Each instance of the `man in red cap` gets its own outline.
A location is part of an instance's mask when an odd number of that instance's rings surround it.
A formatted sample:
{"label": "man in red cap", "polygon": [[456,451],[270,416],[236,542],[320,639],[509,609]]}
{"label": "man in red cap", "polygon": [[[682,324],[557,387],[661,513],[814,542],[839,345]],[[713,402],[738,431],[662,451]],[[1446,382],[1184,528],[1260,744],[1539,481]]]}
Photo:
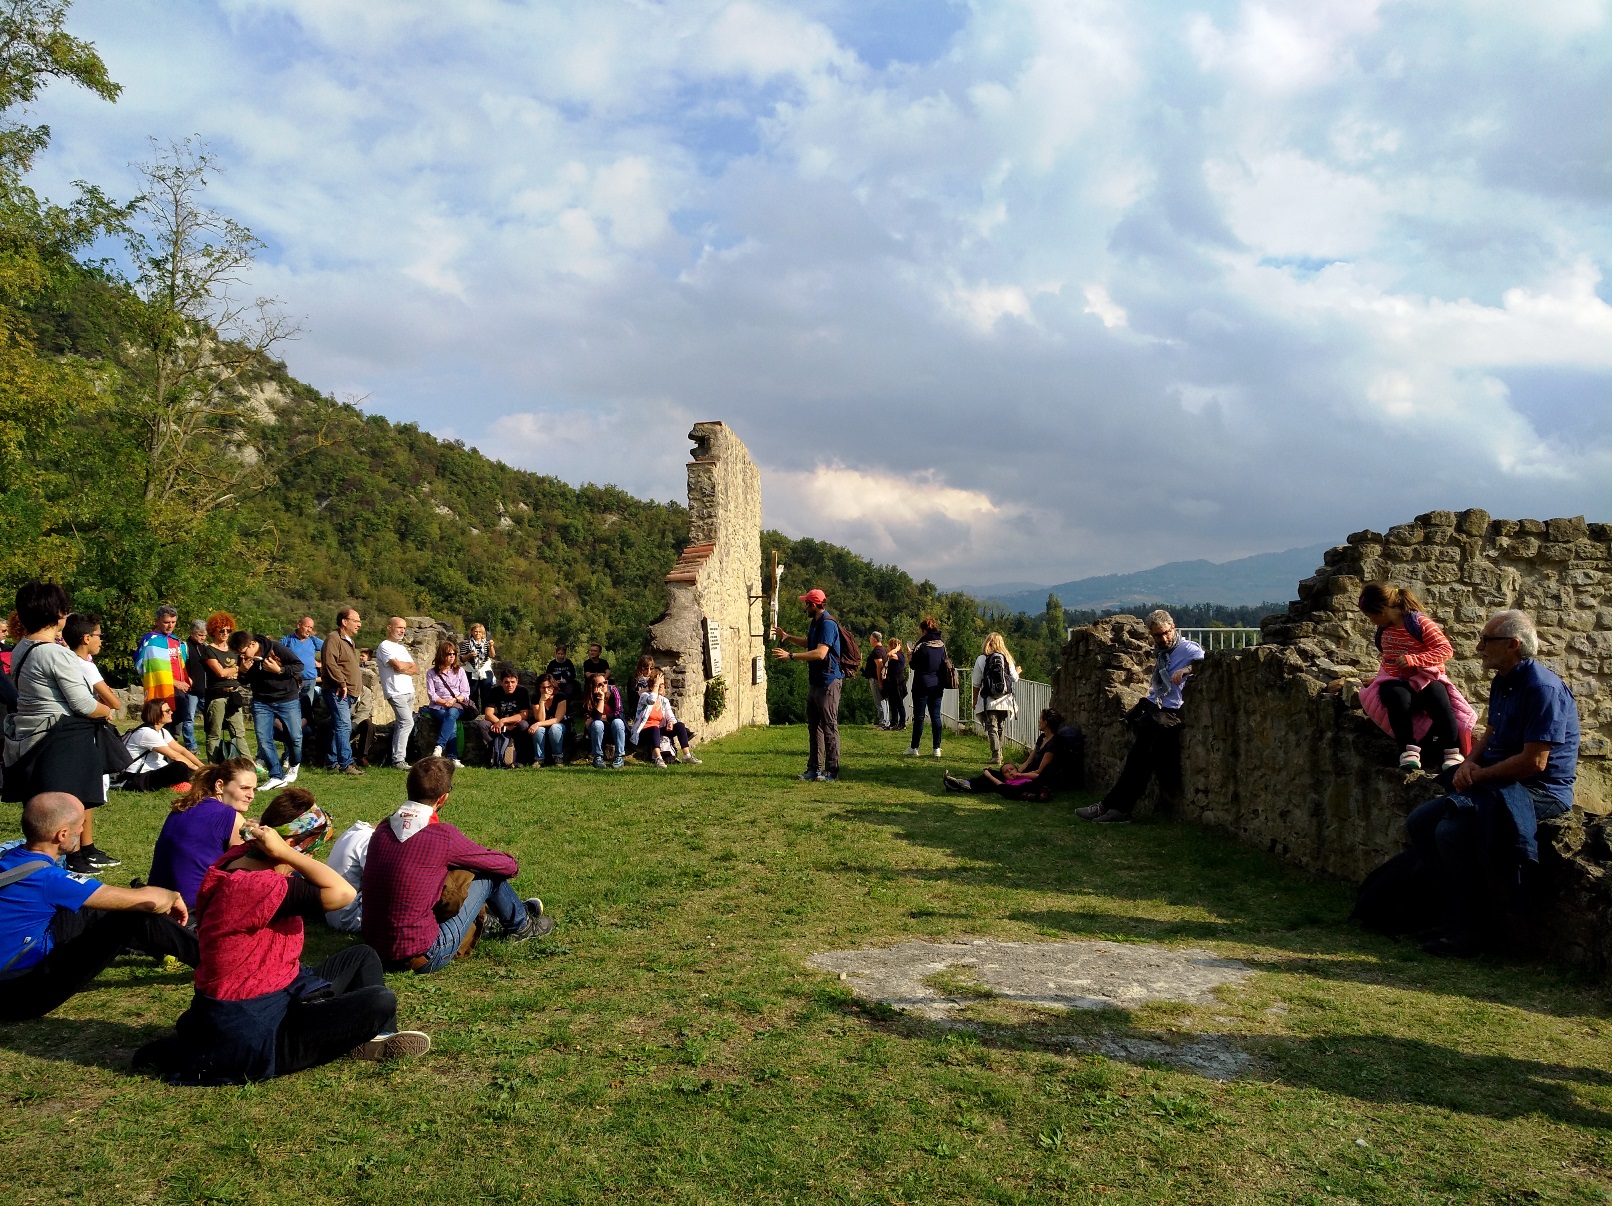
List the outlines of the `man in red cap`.
{"label": "man in red cap", "polygon": [[800,653],[778,647],[773,652],[776,659],[804,660],[809,663],[809,689],[807,699],[807,719],[810,737],[810,750],[806,771],[800,776],[801,780],[832,782],[838,779],[840,758],[837,716],[843,676],[839,661],[840,635],[838,623],[826,612],[826,594],[816,587],[800,597],[811,621],[804,638],[793,636],[776,627],[773,634],[779,642],[801,647]]}

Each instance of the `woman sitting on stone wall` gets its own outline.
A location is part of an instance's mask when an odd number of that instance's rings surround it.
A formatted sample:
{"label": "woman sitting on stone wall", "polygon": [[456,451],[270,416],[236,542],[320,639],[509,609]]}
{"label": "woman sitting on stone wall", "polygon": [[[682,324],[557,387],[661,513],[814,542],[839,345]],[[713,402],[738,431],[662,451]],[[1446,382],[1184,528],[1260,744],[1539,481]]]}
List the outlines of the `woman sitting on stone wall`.
{"label": "woman sitting on stone wall", "polygon": [[1399,769],[1415,771],[1426,767],[1447,770],[1461,764],[1477,716],[1443,668],[1454,651],[1439,625],[1423,613],[1420,602],[1405,588],[1374,581],[1363,588],[1358,606],[1376,627],[1375,642],[1382,656],[1377,676],[1360,693],[1361,706],[1377,724],[1392,735],[1400,746]]}

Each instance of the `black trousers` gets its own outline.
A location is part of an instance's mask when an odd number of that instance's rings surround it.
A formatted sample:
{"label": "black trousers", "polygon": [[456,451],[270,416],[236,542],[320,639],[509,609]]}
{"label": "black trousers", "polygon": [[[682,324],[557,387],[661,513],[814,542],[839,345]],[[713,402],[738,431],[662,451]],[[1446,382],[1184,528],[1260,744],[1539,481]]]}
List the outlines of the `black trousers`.
{"label": "black trousers", "polygon": [[189,781],[192,772],[189,768],[178,762],[169,762],[166,766],[153,771],[126,774],[118,786],[124,791],[145,792],[154,791]]}
{"label": "black trousers", "polygon": [[1179,774],[1180,726],[1161,723],[1158,714],[1151,712],[1142,712],[1133,725],[1133,741],[1118,779],[1103,800],[1104,808],[1124,812],[1132,812],[1137,802],[1155,777],[1174,778]]}
{"label": "black trousers", "polygon": [[886,697],[890,708],[890,730],[895,731],[905,730],[908,720],[905,692],[898,694],[891,694]]}
{"label": "black trousers", "polygon": [[107,911],[86,908],[75,912],[58,911],[52,926],[53,947],[43,959],[19,977],[0,981],[0,1023],[43,1017],[90,983],[127,946],[157,959],[170,954],[193,968],[200,961],[196,935],[163,915],[140,911]]}
{"label": "black trousers", "polygon": [[1038,779],[1025,784],[1009,785],[983,772],[968,780],[972,792],[980,794],[998,794],[1009,800],[1019,800],[1030,799],[1038,795],[1043,789],[1042,782]]}
{"label": "black trousers", "polygon": [[310,969],[313,974],[331,983],[334,993],[309,1000],[293,1002],[279,1028],[276,1043],[276,1074],[284,1075],[333,1061],[378,1034],[396,1031],[396,995],[386,986],[382,963],[376,952],[368,946],[356,945],[339,952]]}
{"label": "black trousers", "polygon": [[1426,714],[1433,723],[1422,745],[1429,750],[1444,750],[1456,746],[1456,721],[1447,687],[1443,682],[1434,681],[1417,693],[1407,684],[1397,679],[1380,684],[1379,697],[1388,714],[1394,737],[1402,748],[1414,742],[1413,719],[1417,713]]}

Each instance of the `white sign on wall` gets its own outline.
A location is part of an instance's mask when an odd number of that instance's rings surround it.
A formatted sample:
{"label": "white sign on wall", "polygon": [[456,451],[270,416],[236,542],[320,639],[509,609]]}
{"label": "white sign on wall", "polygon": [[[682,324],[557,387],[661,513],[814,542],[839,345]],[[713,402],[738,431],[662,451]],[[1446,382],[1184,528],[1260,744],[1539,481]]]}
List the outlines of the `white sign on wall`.
{"label": "white sign on wall", "polygon": [[720,630],[720,624],[715,624],[707,617],[704,621],[707,653],[709,668],[709,676],[713,678],[720,676],[723,672]]}
{"label": "white sign on wall", "polygon": [[758,655],[752,658],[752,684],[758,686],[766,684],[765,657]]}

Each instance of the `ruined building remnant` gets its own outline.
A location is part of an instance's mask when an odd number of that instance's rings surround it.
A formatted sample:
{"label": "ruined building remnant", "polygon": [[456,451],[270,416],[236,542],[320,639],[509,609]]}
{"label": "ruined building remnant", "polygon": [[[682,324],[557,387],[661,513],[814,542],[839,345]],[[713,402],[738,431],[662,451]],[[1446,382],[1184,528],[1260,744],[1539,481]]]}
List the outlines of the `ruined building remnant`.
{"label": "ruined building remnant", "polygon": [[[668,675],[668,693],[677,714],[695,735],[708,740],[744,726],[768,723],[764,667],[764,619],[760,596],[761,476],[740,439],[723,422],[696,423],[689,435],[695,446],[687,468],[691,539],[667,577],[668,603],[664,616],[649,628],[649,650]],[[725,699],[720,716],[705,720],[708,684],[720,676]]]}

